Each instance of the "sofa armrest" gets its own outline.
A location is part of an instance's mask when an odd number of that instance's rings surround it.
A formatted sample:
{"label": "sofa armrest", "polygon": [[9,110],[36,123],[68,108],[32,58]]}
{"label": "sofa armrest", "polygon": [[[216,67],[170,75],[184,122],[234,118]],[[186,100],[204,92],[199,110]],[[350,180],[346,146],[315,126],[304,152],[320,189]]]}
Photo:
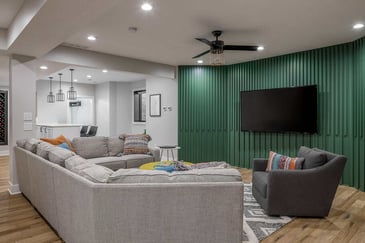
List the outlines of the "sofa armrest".
{"label": "sofa armrest", "polygon": [[268,159],[256,158],[254,158],[253,161],[253,171],[265,171],[267,166]]}
{"label": "sofa armrest", "polygon": [[269,172],[267,186],[267,199],[270,206],[268,210],[270,214],[282,214],[284,211],[286,215],[307,216],[312,216],[323,217],[328,215],[334,197],[344,168],[345,162],[344,160],[337,160],[315,168],[303,170],[273,170]]}
{"label": "sofa armrest", "polygon": [[154,161],[159,161],[161,160],[160,155],[160,149],[158,148],[149,148],[149,152],[151,153],[154,158]]}

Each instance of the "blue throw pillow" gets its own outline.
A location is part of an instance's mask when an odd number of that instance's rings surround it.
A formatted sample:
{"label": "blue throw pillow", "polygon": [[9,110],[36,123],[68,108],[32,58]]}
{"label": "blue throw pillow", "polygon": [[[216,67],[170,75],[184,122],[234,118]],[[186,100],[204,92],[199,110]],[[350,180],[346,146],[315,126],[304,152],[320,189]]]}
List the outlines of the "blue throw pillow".
{"label": "blue throw pillow", "polygon": [[71,150],[69,146],[66,142],[63,143],[58,145],[58,147],[65,148],[63,149]]}

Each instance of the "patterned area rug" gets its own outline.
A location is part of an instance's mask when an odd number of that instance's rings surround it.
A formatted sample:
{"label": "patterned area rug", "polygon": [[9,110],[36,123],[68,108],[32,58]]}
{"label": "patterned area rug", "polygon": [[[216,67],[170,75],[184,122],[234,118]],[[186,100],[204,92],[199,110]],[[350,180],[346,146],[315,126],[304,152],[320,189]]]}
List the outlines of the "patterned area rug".
{"label": "patterned area rug", "polygon": [[252,194],[252,184],[244,184],[244,211],[243,234],[243,239],[242,243],[250,242],[251,243],[259,242],[276,231],[278,230],[286,224],[293,220],[293,218],[287,217],[273,217],[266,215],[264,211],[256,201]]}

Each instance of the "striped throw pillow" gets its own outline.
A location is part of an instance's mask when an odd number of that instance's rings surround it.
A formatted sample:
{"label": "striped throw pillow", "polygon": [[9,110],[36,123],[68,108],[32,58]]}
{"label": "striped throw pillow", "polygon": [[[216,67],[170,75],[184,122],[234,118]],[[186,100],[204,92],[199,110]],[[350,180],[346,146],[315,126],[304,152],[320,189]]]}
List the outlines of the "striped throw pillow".
{"label": "striped throw pillow", "polygon": [[300,157],[293,158],[283,155],[277,153],[272,151],[270,151],[269,158],[267,166],[266,171],[282,169],[280,170],[289,170],[302,169],[303,164],[304,162],[304,158],[298,158]]}
{"label": "striped throw pillow", "polygon": [[124,140],[124,149],[123,153],[124,155],[131,154],[147,154],[149,151],[148,147],[148,143],[151,139],[149,135],[145,134],[138,134],[136,135],[126,135],[123,140]]}

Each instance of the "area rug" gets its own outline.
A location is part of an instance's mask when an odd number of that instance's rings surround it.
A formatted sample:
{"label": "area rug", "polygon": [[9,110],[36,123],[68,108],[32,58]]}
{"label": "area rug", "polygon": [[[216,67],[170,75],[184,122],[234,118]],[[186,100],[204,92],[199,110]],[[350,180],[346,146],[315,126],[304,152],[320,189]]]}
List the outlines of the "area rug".
{"label": "area rug", "polygon": [[266,215],[264,211],[260,206],[255,199],[252,194],[252,184],[244,184],[244,211],[243,234],[243,239],[242,243],[248,242],[253,243],[258,242],[262,240],[278,230],[286,224],[293,220],[295,218],[285,217],[273,217]]}

